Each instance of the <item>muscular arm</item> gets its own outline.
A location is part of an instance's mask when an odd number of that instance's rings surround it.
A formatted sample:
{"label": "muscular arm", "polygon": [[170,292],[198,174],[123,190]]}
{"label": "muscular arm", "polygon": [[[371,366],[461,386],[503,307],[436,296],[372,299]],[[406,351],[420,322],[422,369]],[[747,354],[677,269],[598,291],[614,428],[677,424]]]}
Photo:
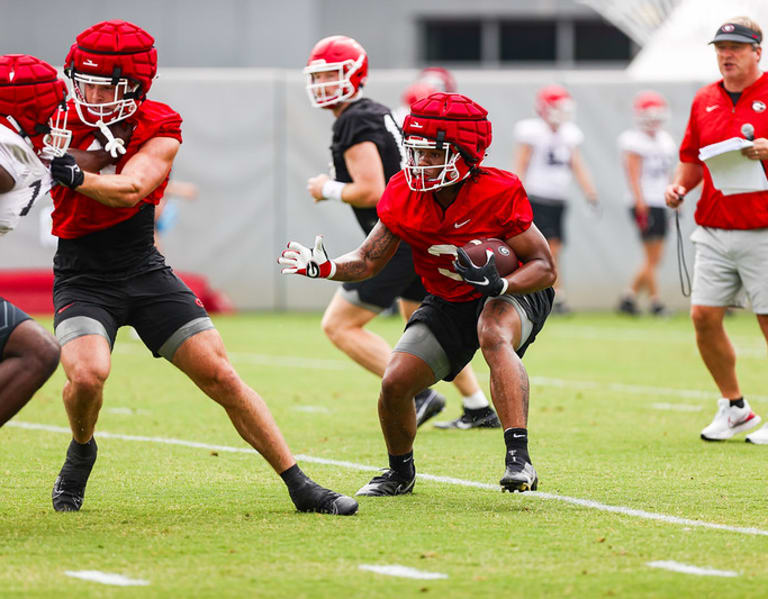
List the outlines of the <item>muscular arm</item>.
{"label": "muscular arm", "polygon": [[390,231],[380,220],[361,245],[355,250],[335,259],[336,267],[336,272],[332,279],[339,281],[357,281],[366,279],[375,275],[387,264],[394,254],[400,242],[400,238]]}
{"label": "muscular arm", "polygon": [[120,174],[98,175],[86,172],[83,184],[77,188],[77,191],[107,206],[114,207],[132,207],[145,198],[164,181],[170,171],[172,164],[180,145],[179,140],[163,137],[156,137],[147,141],[135,155],[128,160]]}
{"label": "muscular arm", "polygon": [[77,162],[78,166],[84,171],[93,173],[97,173],[107,166],[114,163],[115,159],[112,158],[109,153],[104,150],[81,150],[70,148],[66,151],[73,156]]}
{"label": "muscular arm", "polygon": [[515,157],[514,166],[514,173],[523,181],[527,172],[533,149],[531,145],[527,144],[520,144]]}
{"label": "muscular arm", "polygon": [[344,157],[348,171],[353,181],[345,186],[342,193],[342,200],[350,205],[361,208],[375,207],[384,191],[386,185],[383,165],[376,145],[372,142],[366,141],[349,147],[344,153]]}
{"label": "muscular arm", "polygon": [[7,171],[4,167],[0,166],[0,193],[6,193],[12,190],[15,184],[15,181],[11,175]]}
{"label": "muscular arm", "polygon": [[703,170],[701,165],[693,163],[688,163],[680,162],[677,166],[672,183],[668,185],[665,191],[665,199],[668,206],[674,209],[682,203],[684,195],[699,184],[703,177]]}
{"label": "muscular arm", "polygon": [[535,225],[531,224],[530,228],[523,233],[507,239],[506,243],[511,247],[523,265],[505,278],[508,283],[506,294],[528,293],[552,286],[557,278],[556,267],[548,243]]}

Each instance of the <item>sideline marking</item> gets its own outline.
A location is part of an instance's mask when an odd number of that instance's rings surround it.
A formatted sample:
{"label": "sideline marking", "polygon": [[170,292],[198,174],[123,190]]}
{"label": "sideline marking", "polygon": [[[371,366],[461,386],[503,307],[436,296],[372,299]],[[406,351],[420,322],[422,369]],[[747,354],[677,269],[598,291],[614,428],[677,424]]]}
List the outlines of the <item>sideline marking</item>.
{"label": "sideline marking", "polygon": [[71,577],[108,585],[121,586],[149,586],[149,581],[138,579],[132,579],[119,574],[109,573],[94,570],[72,571],[67,570],[65,574]]}
{"label": "sideline marking", "polygon": [[362,564],[357,567],[361,570],[365,570],[385,575],[415,579],[447,579],[448,575],[440,573],[423,571],[400,565],[368,565]]}
{"label": "sideline marking", "polygon": [[[522,499],[532,498],[559,501],[582,507],[639,518],[692,527],[696,527],[759,536],[768,536],[768,531],[754,527],[741,527],[690,519],[621,506],[605,504],[592,500],[534,491],[519,494]],[[169,438],[128,435],[105,432],[100,432],[96,435],[102,438],[110,438],[131,441],[156,443],[181,446],[226,452],[256,454],[254,449],[219,445]],[[500,491],[499,484],[490,484],[444,476],[417,473],[417,478],[435,482],[496,491]],[[302,454],[295,454],[296,460],[345,468],[361,471],[378,472],[381,468],[351,462],[315,457]],[[71,431],[67,428],[57,426],[16,421],[6,422],[6,426],[31,430],[38,430],[71,435]]]}
{"label": "sideline marking", "polygon": [[737,577],[738,573],[734,571],[712,569],[710,568],[702,568],[673,561],[653,561],[647,563],[648,566],[656,568],[664,569],[676,572],[701,576]]}
{"label": "sideline marking", "polygon": [[660,402],[662,403],[657,403],[651,404],[651,408],[658,410],[674,411],[687,412],[695,412],[703,410],[701,406],[696,406],[684,404],[678,404],[666,403]]}

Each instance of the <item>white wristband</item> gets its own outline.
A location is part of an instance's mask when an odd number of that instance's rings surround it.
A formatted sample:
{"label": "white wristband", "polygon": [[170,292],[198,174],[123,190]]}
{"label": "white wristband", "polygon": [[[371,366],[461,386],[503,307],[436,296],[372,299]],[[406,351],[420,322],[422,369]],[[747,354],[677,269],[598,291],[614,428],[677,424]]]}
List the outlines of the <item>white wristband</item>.
{"label": "white wristband", "polygon": [[342,191],[346,184],[335,180],[329,180],[324,183],[322,190],[323,197],[329,200],[334,200],[342,202]]}
{"label": "white wristband", "polygon": [[509,284],[507,280],[507,279],[502,277],[501,280],[503,281],[503,285],[504,283],[503,290],[495,297],[499,297],[503,295],[507,292]]}

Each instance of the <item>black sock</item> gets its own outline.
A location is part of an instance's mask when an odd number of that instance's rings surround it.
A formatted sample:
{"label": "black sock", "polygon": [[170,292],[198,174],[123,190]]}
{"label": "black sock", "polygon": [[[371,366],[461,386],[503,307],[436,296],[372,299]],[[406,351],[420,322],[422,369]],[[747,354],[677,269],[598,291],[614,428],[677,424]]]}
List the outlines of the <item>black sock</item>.
{"label": "black sock", "polygon": [[415,468],[413,460],[413,451],[412,451],[402,455],[395,455],[389,454],[389,463],[390,467],[397,475],[405,480],[411,480],[415,474]]}
{"label": "black sock", "polygon": [[504,438],[508,456],[513,452],[511,455],[516,455],[521,457],[530,463],[530,458],[528,452],[528,442],[527,429],[523,428],[509,428],[504,431]]}
{"label": "black sock", "polygon": [[744,400],[743,395],[741,398],[729,400],[730,404],[730,407],[733,407],[744,408]]}
{"label": "black sock", "polygon": [[281,477],[290,491],[301,488],[310,479],[300,468],[297,463],[281,473],[280,474]]}
{"label": "black sock", "polygon": [[88,459],[94,457],[97,452],[97,445],[93,436],[87,443],[81,444],[72,439],[67,451],[67,455],[80,459]]}

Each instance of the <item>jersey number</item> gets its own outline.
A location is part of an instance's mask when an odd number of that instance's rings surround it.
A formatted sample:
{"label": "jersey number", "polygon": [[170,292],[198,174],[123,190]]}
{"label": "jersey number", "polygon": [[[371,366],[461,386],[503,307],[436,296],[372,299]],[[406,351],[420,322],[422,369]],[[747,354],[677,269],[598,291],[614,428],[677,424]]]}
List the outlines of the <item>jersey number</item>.
{"label": "jersey number", "polygon": [[26,216],[29,212],[40,192],[41,186],[41,181],[37,180],[30,185],[33,190],[32,196],[30,200],[25,207],[21,210],[20,216]]}

